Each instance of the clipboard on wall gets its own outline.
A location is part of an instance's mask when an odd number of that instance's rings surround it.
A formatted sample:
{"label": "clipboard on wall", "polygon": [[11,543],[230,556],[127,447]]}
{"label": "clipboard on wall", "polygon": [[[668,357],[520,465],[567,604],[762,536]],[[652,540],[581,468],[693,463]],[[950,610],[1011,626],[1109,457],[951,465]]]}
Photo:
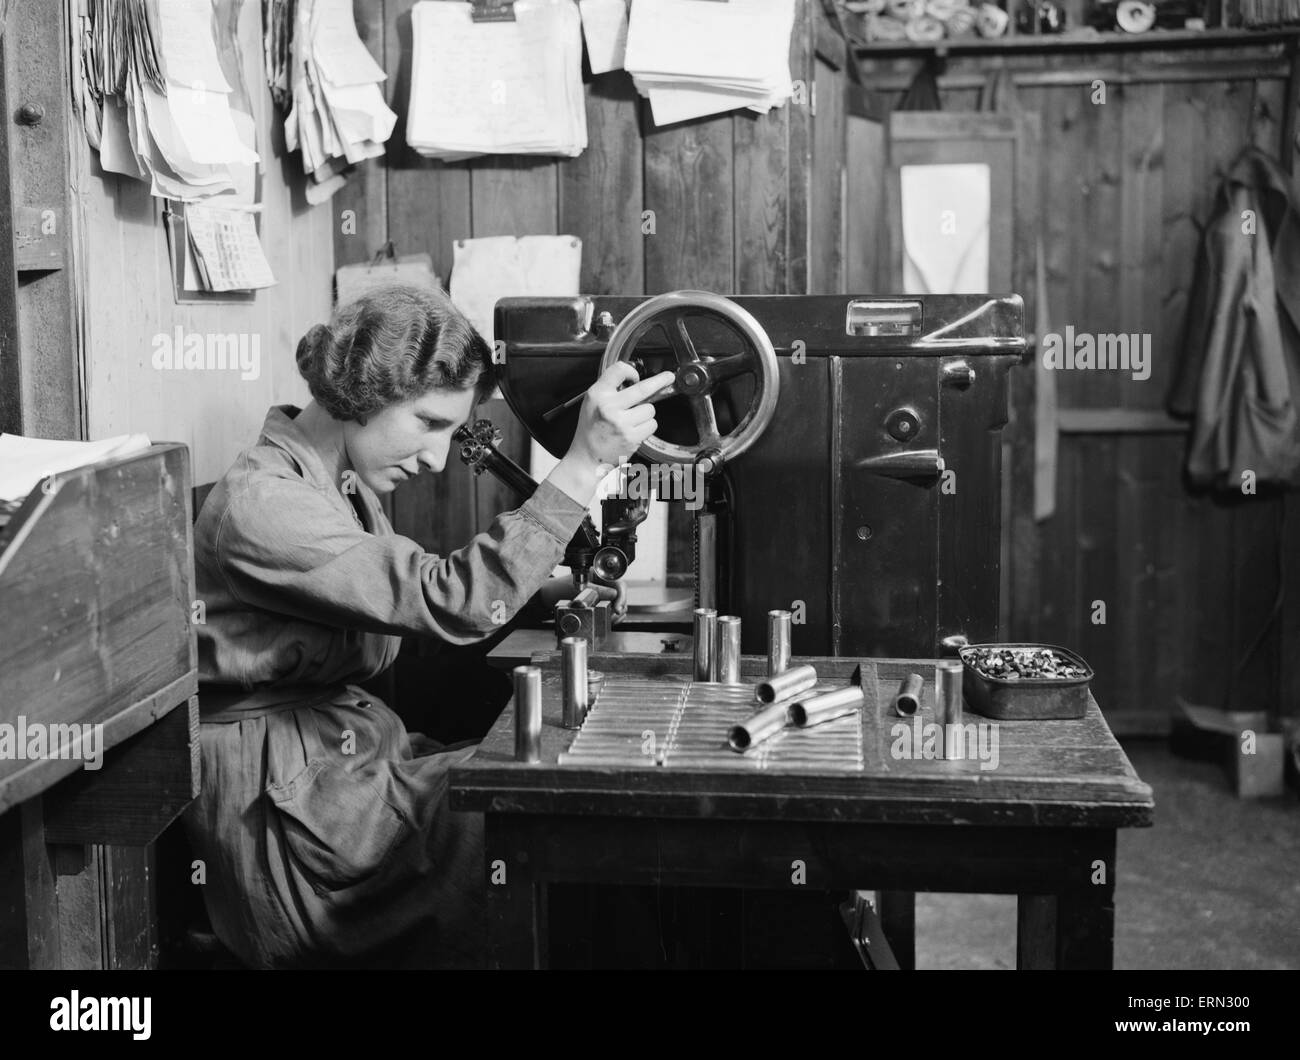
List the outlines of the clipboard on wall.
{"label": "clipboard on wall", "polygon": [[[191,242],[186,210],[189,205],[205,205],[165,199],[164,218],[167,235],[175,304],[250,304],[256,301],[256,289],[244,289],[221,291],[203,289],[198,278],[198,268]],[[255,174],[253,199],[255,203],[261,204],[262,173],[259,168]],[[260,210],[252,213],[254,228],[260,241],[262,216]]]}

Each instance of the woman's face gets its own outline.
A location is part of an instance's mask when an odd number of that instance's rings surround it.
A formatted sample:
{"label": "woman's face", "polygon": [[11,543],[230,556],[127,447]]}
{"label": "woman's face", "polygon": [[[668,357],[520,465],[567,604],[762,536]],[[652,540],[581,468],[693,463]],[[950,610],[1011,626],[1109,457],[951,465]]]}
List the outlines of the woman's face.
{"label": "woman's face", "polygon": [[435,389],[421,396],[392,405],[369,417],[364,425],[354,421],[344,422],[344,437],[350,463],[360,479],[377,494],[389,493],[401,482],[414,477],[424,470],[440,471],[444,468],[454,432],[468,419],[475,401],[475,391],[471,388],[463,390]]}

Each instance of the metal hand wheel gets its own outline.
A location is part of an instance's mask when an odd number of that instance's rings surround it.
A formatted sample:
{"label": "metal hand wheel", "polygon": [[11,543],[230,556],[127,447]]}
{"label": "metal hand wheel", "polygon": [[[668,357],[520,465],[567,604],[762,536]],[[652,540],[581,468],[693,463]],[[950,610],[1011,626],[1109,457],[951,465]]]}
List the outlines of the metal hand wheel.
{"label": "metal hand wheel", "polygon": [[[657,327],[665,333],[677,363],[673,382],[650,398],[653,403],[674,396],[684,396],[690,406],[698,438],[694,446],[676,444],[652,435],[637,450],[646,459],[660,463],[698,463],[710,474],[754,445],[773,418],[779,393],[778,360],[768,335],[750,313],[725,297],[706,291],[683,290],[652,297],[628,314],[610,335],[601,364],[602,373],[618,361],[632,359],[641,341]],[[744,374],[753,375],[756,389],[746,412],[731,430],[724,434],[719,429],[714,393],[723,382]],[[715,357],[699,353],[687,322],[701,319],[717,321],[742,340],[743,352]]]}

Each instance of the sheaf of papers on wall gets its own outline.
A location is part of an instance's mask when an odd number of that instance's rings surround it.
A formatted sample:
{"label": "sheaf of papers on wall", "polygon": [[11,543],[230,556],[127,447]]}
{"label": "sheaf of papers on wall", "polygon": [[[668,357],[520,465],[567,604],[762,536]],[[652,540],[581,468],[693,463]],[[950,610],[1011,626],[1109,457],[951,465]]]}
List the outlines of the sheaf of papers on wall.
{"label": "sheaf of papers on wall", "polygon": [[289,82],[288,100],[290,107],[284,125],[286,148],[301,152],[304,172],[311,178],[305,195],[312,204],[327,200],[344,182],[343,171],[367,159],[381,155],[396,123],[396,114],[388,107],[378,84],[387,78],[358,36],[350,0],[298,0],[288,40],[284,35],[289,26],[280,2],[268,16],[268,56],[273,48],[281,55],[287,46],[289,56],[287,76],[280,58],[268,64],[268,77],[276,98],[284,98],[283,82]]}
{"label": "sheaf of papers on wall", "polygon": [[130,0],[124,3],[94,5],[92,22],[81,36],[82,105],[97,110],[83,119],[89,134],[97,129],[102,169],[148,182],[155,196],[191,201],[219,195],[249,195],[254,184],[253,169],[258,163],[250,105],[238,61],[235,26],[242,0],[175,0],[156,5]]}
{"label": "sheaf of papers on wall", "polygon": [[407,128],[407,143],[424,156],[450,161],[485,154],[531,154],[576,156],[587,147],[586,111],[581,76],[582,37],[579,10],[570,0],[516,0],[514,22],[473,23],[470,3],[423,0],[412,8],[413,57]]}
{"label": "sheaf of papers on wall", "polygon": [[789,71],[789,49],[794,20],[794,0],[729,0],[725,4],[694,0],[635,0],[631,7],[624,64],[640,94],[649,98],[654,124],[663,125],[742,108],[762,113],[785,104],[794,91]]}

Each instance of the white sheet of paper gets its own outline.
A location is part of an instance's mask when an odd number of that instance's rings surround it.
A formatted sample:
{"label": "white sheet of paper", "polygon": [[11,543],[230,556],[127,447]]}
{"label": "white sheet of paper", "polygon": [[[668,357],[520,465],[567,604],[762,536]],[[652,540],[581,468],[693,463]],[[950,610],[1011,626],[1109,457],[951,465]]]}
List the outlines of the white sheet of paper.
{"label": "white sheet of paper", "polygon": [[788,64],[789,39],[794,17],[794,0],[729,0],[725,3],[711,3],[698,0],[638,0],[632,5],[625,60],[626,68],[631,71],[703,78],[733,79],[742,82],[767,78],[780,63]]}
{"label": "white sheet of paper", "polygon": [[623,68],[629,21],[629,0],[578,0],[590,66],[593,74],[599,74]]}
{"label": "white sheet of paper", "polygon": [[115,457],[126,456],[149,449],[151,442],[147,434],[120,435],[97,441],[54,440],[33,438],[0,432],[0,500],[14,501],[27,495],[47,476]]}
{"label": "white sheet of paper", "polygon": [[131,144],[126,109],[118,96],[106,95],[103,100],[100,149],[100,165],[107,172],[119,173],[138,179],[145,179],[145,173],[139,164]]}
{"label": "white sheet of paper", "polygon": [[353,16],[352,0],[315,0],[311,17],[312,39],[312,54],[325,79],[338,86],[349,86],[371,84],[385,80],[387,76],[360,39]]}
{"label": "white sheet of paper", "polygon": [[382,93],[377,84],[335,85],[326,80],[321,86],[333,118],[345,141],[355,143],[367,140],[381,143],[387,140],[395,126],[397,115],[385,104]]}
{"label": "white sheet of paper", "polygon": [[161,0],[156,9],[160,17],[160,46],[168,82],[210,92],[227,93],[232,90],[221,69],[213,28],[213,10],[211,0]]}
{"label": "white sheet of paper", "polygon": [[990,166],[982,163],[929,165],[903,165],[900,170],[903,246],[903,280],[905,293],[985,293],[988,289],[989,278]]}
{"label": "white sheet of paper", "polygon": [[199,164],[225,166],[231,164],[251,165],[260,160],[257,152],[249,149],[241,140],[233,120],[226,95],[203,90],[196,90],[174,85],[168,89],[167,104],[174,123],[179,131],[189,157]]}
{"label": "white sheet of paper", "polygon": [[578,295],[581,260],[581,240],[573,236],[536,236],[506,236],[459,240],[455,243],[449,296],[490,344],[494,341],[493,317],[496,300],[510,296]]}

